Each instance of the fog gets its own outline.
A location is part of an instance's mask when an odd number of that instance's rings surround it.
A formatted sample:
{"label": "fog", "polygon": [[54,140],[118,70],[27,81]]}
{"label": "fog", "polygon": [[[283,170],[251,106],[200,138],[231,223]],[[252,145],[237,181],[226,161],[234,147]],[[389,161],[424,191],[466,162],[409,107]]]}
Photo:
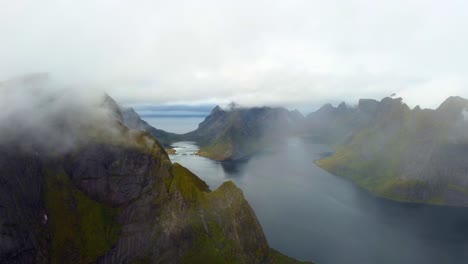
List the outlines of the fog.
{"label": "fog", "polygon": [[106,90],[121,103],[132,104],[225,104],[234,101],[247,105],[278,105],[290,107],[317,107],[327,102],[339,102],[345,99],[352,104],[360,98],[380,98],[395,93],[403,97],[410,106],[433,107],[450,95],[468,97],[467,80],[468,63],[467,2],[455,0],[379,1],[364,0],[312,1],[297,0],[287,1],[217,1],[213,0],[191,1],[84,1],[23,0],[19,1],[0,1],[0,80],[33,72],[48,72],[58,80],[68,83],[82,83]]}
{"label": "fog", "polygon": [[46,74],[33,74],[5,81],[0,84],[0,104],[2,108],[0,112],[0,145],[8,145],[13,144],[29,151],[39,151],[43,154],[58,154],[69,150],[78,143],[82,143],[89,139],[90,134],[102,132],[110,137],[119,133],[116,124],[115,114],[109,108],[104,105],[104,93],[91,88],[68,86],[55,82]]}

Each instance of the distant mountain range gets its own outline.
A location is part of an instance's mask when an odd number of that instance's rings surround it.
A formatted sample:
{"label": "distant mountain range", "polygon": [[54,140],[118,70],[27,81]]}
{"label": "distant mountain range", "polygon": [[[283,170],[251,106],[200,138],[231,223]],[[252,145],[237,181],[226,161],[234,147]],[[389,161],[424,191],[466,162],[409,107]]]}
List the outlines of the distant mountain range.
{"label": "distant mountain range", "polygon": [[359,185],[377,195],[401,201],[456,205],[468,205],[468,101],[460,97],[450,97],[435,110],[422,109],[418,106],[411,110],[400,98],[387,97],[379,101],[371,99],[361,99],[357,106],[352,107],[342,103],[335,107],[329,103],[304,117],[298,112],[280,108],[260,107],[232,109],[223,109],[218,106],[214,108],[196,130],[182,135],[177,135],[165,132],[149,132],[169,146],[171,142],[183,140],[196,141],[200,146],[200,155],[217,160],[225,160],[246,158],[272,144],[277,144],[289,136],[301,136],[311,138],[317,142],[331,145],[336,151],[332,156],[316,161],[318,165],[333,173],[351,179]]}

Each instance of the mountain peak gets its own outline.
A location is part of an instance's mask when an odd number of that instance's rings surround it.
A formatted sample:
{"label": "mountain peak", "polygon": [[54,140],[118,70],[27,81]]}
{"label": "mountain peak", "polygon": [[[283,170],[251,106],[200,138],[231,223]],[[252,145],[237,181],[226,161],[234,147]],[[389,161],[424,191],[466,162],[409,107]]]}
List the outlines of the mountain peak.
{"label": "mountain peak", "polygon": [[338,106],[337,109],[338,111],[342,112],[346,110],[347,110],[348,107],[345,102],[341,102]]}
{"label": "mountain peak", "polygon": [[367,113],[375,112],[379,104],[380,103],[376,100],[372,99],[360,99],[358,105],[358,109],[364,112],[369,112]]}
{"label": "mountain peak", "polygon": [[121,109],[117,103],[112,97],[107,94],[104,94],[102,99],[101,106],[102,107],[110,110],[111,114],[113,118],[120,121],[121,122],[123,122],[123,118]]}
{"label": "mountain peak", "polygon": [[401,97],[396,98],[388,97],[384,97],[381,101],[381,103],[392,104],[397,104],[395,103],[401,104],[403,100]]}
{"label": "mountain peak", "polygon": [[295,109],[291,111],[290,112],[290,116],[291,116],[296,120],[301,120],[305,118],[304,116],[299,110]]}
{"label": "mountain peak", "polygon": [[223,112],[224,110],[218,105],[216,105],[212,110],[210,114],[210,115],[218,112]]}
{"label": "mountain peak", "polygon": [[462,111],[464,109],[468,109],[468,100],[459,96],[449,96],[436,110],[440,112],[458,113]]}
{"label": "mountain peak", "polygon": [[317,113],[326,114],[333,112],[337,109],[331,105],[333,104],[327,103],[317,110]]}

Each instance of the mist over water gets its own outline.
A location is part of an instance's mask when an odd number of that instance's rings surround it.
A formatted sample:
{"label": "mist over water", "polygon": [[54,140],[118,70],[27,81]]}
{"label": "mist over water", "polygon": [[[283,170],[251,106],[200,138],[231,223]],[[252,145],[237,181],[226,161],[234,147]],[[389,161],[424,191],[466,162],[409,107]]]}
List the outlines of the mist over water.
{"label": "mist over water", "polygon": [[330,174],[315,165],[313,161],[331,150],[326,146],[314,144],[299,138],[292,138],[287,143],[270,149],[246,162],[236,163],[221,163],[193,155],[198,147],[190,142],[180,142],[173,145],[179,153],[170,156],[173,162],[178,162],[187,167],[208,183],[212,189],[217,188],[223,181],[232,180],[242,189],[247,199],[254,209],[271,246],[290,256],[303,260],[311,260],[321,264],[360,263],[406,263],[410,264],[425,263],[468,263],[468,208],[444,207],[399,203],[377,198],[364,191],[345,179]]}

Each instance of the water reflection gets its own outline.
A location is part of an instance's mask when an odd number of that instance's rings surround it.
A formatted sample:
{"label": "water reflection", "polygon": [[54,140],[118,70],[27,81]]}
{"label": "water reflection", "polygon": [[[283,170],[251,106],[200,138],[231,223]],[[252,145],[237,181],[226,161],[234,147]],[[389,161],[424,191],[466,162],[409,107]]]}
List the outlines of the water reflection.
{"label": "water reflection", "polygon": [[239,162],[235,161],[226,161],[220,162],[220,164],[226,174],[227,177],[232,178],[236,178],[242,175],[243,175],[242,171],[245,166],[248,162],[250,160],[246,159]]}

